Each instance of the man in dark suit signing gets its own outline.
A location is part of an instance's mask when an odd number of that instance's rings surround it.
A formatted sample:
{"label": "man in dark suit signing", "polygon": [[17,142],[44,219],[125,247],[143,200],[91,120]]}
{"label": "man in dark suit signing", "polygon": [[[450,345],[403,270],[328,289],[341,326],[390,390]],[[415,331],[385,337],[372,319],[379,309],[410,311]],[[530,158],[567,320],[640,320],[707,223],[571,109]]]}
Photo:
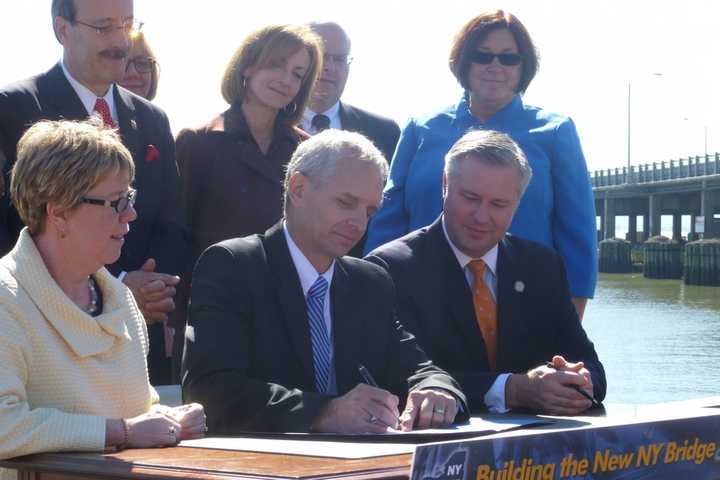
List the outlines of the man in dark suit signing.
{"label": "man in dark suit signing", "polygon": [[[313,89],[308,107],[305,111],[300,126],[308,133],[315,134],[327,128],[332,128],[358,132],[369,138],[384,155],[388,163],[391,161],[400,135],[400,129],[395,121],[348,104],[341,100],[348,78],[352,59],[350,55],[351,43],[349,36],[338,24],[331,22],[315,22],[308,25],[322,39],[324,48],[323,69]],[[365,235],[348,254],[357,257],[362,257],[365,240]]]}
{"label": "man in dark suit signing", "polygon": [[458,379],[469,400],[471,410],[502,412],[520,408],[555,414],[578,414],[591,406],[591,401],[577,391],[576,386],[601,401],[607,392],[604,370],[591,343],[583,330],[570,298],[564,265],[557,254],[541,245],[505,234],[532,173],[530,167],[518,146],[506,134],[490,131],[475,131],[464,135],[451,149],[445,159],[443,214],[433,224],[382,246],[370,253],[367,259],[384,267],[391,275],[397,288],[399,319],[413,333],[432,359]]}
{"label": "man in dark suit signing", "polygon": [[[15,163],[17,142],[28,127],[41,119],[58,119],[81,120],[92,114],[101,116],[106,126],[118,129],[125,145],[131,151],[136,167],[135,187],[138,193],[135,205],[138,216],[125,240],[120,259],[108,268],[130,287],[148,322],[165,320],[174,307],[173,298],[186,252],[186,241],[178,210],[179,178],[175,157],[174,142],[166,115],[158,108],[116,84],[124,75],[133,29],[142,26],[133,20],[133,0],[53,0],[51,8],[55,35],[63,47],[63,59],[47,72],[0,89],[0,149],[7,158],[3,170],[4,179]],[[162,324],[151,326],[151,382],[169,384],[170,372],[165,350]],[[5,249],[12,247],[23,225],[6,195],[0,201],[0,239],[5,239]],[[153,371],[153,365],[164,363],[160,371]]]}
{"label": "man in dark suit signing", "polygon": [[464,396],[453,379],[430,362],[413,337],[395,320],[393,283],[383,269],[363,260],[343,256],[362,236],[369,218],[380,206],[387,166],[379,151],[362,135],[330,129],[300,144],[289,163],[285,181],[285,219],[264,234],[222,241],[206,250],[197,263],[193,276],[183,369],[183,399],[203,403],[211,435],[232,435],[244,431],[309,431],[355,433],[384,431],[389,427],[406,430],[451,424],[460,408],[459,417],[467,418]]}

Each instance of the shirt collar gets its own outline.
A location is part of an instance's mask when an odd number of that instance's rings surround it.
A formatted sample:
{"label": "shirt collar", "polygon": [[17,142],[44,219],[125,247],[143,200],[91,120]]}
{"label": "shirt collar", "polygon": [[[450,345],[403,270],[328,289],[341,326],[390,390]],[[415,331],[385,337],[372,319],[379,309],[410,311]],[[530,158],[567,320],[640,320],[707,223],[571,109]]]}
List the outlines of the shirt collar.
{"label": "shirt collar", "polygon": [[[325,111],[320,113],[328,117],[330,121],[331,126],[339,123],[339,117],[340,101],[338,100],[335,104]],[[309,108],[306,108],[303,114],[302,125],[305,131],[309,132],[312,127],[312,118],[319,113],[313,111]]]}
{"label": "shirt collar", "polygon": [[475,117],[472,114],[469,107],[469,94],[466,90],[457,106],[455,119],[463,125],[486,126],[496,124],[503,121],[506,118],[516,119],[515,113],[523,109],[523,102],[520,94],[516,94],[510,102],[493,115],[483,124]]}
{"label": "shirt collar", "polygon": [[[445,237],[461,267],[464,270],[471,261],[475,259],[467,255],[457,248],[448,235],[444,215],[442,217],[442,226]],[[498,252],[498,246],[496,243],[488,252],[479,259],[484,261],[490,271],[492,272],[493,276],[496,276],[496,271]]]}
{"label": "shirt collar", "polygon": [[314,267],[293,240],[287,227],[287,223],[283,221],[283,230],[294,265],[298,273],[303,291],[304,296],[307,296],[308,291],[316,281],[318,276],[324,277],[330,287],[334,273],[335,259],[324,273],[320,274]]}
{"label": "shirt collar", "polygon": [[70,73],[63,60],[61,62],[61,66],[64,73],[69,82],[78,96],[89,115],[90,115],[94,112],[95,104],[98,98],[103,98],[108,104],[113,119],[117,122],[117,116],[116,112],[112,84],[108,89],[106,93],[103,97],[99,97],[89,89],[74,78]]}
{"label": "shirt collar", "polygon": [[[240,103],[233,103],[222,115],[222,125],[221,130],[229,134],[233,134],[246,139],[253,139],[252,134],[246,120]],[[286,117],[279,113],[276,118],[273,128],[273,137],[271,143],[272,146],[282,139],[285,138],[297,143],[298,137],[295,127],[286,121]]]}

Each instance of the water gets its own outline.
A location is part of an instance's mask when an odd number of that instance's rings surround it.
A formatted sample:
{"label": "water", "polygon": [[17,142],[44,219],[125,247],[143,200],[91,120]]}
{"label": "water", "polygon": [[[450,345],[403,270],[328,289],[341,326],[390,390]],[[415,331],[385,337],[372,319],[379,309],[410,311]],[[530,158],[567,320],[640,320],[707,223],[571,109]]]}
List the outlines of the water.
{"label": "water", "polygon": [[589,302],[583,324],[605,366],[608,384],[607,403],[653,403],[720,395],[720,287],[685,286],[681,280],[663,280],[645,279],[641,274],[600,274],[595,299]]}

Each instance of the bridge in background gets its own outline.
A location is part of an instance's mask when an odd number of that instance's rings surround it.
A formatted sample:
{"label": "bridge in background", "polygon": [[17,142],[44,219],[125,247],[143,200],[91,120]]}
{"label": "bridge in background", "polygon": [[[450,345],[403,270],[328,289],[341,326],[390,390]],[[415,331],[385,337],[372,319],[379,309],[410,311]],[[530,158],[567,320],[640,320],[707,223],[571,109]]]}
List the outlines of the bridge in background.
{"label": "bridge in background", "polygon": [[[615,237],[615,220],[617,216],[629,216],[628,240],[638,244],[651,236],[661,235],[661,215],[673,215],[673,239],[681,239],[681,220],[683,215],[690,215],[691,227],[688,240],[700,238],[720,238],[720,208],[720,152],[715,154],[634,166],[628,171],[627,167],[591,172],[590,177],[594,194],[596,211],[601,220],[600,239]],[[643,232],[637,232],[638,216],[643,216]]]}

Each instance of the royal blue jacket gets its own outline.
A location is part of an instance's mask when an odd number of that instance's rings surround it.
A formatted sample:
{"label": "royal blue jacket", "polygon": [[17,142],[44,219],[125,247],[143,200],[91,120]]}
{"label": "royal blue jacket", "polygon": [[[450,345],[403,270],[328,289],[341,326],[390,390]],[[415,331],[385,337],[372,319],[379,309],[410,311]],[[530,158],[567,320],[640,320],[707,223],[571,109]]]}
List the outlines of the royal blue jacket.
{"label": "royal blue jacket", "polygon": [[466,132],[473,129],[489,129],[506,133],[516,141],[524,152],[533,170],[533,177],[521,201],[509,230],[514,235],[541,243],[557,250],[565,261],[572,297],[593,297],[597,277],[597,240],[594,201],[584,156],[573,121],[566,116],[525,105],[519,95],[483,124],[471,114],[465,95],[456,105],[429,116],[411,119],[402,133],[392,162],[383,206],[370,223],[365,252],[370,251],[383,244],[432,223],[442,211],[442,176],[445,155],[453,144]]}

